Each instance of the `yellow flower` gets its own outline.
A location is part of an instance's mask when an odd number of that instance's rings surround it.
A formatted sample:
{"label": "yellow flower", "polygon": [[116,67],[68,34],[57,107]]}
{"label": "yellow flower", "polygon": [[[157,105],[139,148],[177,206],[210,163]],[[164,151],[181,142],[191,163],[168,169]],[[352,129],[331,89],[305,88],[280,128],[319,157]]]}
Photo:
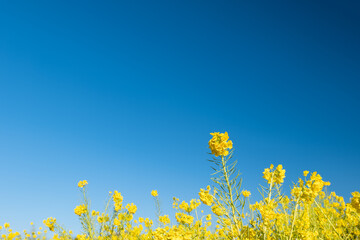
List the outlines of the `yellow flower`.
{"label": "yellow flower", "polygon": [[190,207],[193,211],[194,210],[198,207],[199,207],[201,203],[200,204],[200,200],[196,199],[192,199],[190,202]]}
{"label": "yellow flower", "polygon": [[170,219],[169,219],[168,215],[163,215],[165,216],[159,216],[159,221],[165,225],[169,223],[170,223]]}
{"label": "yellow flower", "polygon": [[103,212],[100,217],[99,215],[97,219],[97,220],[99,223],[103,223],[109,221],[109,218],[108,213],[106,216]]}
{"label": "yellow flower", "polygon": [[175,216],[178,222],[184,224],[191,224],[193,222],[194,218],[194,217],[191,216],[184,213],[176,213],[176,215]]}
{"label": "yellow flower", "polygon": [[117,211],[121,210],[122,206],[123,197],[120,192],[119,192],[115,190],[113,196],[112,195],[114,203],[115,211]]}
{"label": "yellow flower", "polygon": [[86,234],[82,234],[84,235],[78,235],[77,234],[76,239],[81,240],[86,240],[87,239]]}
{"label": "yellow flower", "polygon": [[351,202],[351,206],[360,214],[360,193],[358,192],[354,192],[350,194],[352,194]]}
{"label": "yellow flower", "polygon": [[158,194],[157,190],[152,190],[151,193],[152,196],[157,197],[158,195]]}
{"label": "yellow flower", "polygon": [[43,220],[44,225],[45,225],[51,230],[49,231],[54,231],[56,220],[56,219],[51,217],[45,220]]}
{"label": "yellow flower", "polygon": [[114,221],[114,225],[116,226],[120,226],[121,222],[118,218],[115,218]]}
{"label": "yellow flower", "polygon": [[88,184],[89,183],[85,180],[81,181],[78,182],[78,187],[81,188],[82,188]]}
{"label": "yellow flower", "polygon": [[270,184],[272,180],[270,179],[272,179],[271,168],[266,168],[263,173],[263,178],[268,181],[269,185]]}
{"label": "yellow flower", "polygon": [[113,201],[116,202],[122,202],[123,201],[123,197],[120,192],[119,192],[115,190],[113,196]]}
{"label": "yellow flower", "polygon": [[74,213],[79,216],[80,216],[85,213],[86,213],[87,209],[88,208],[84,205],[78,205],[80,206],[76,206],[75,210],[74,208]]}
{"label": "yellow flower", "polygon": [[145,228],[146,227],[151,227],[153,225],[153,221],[148,219],[147,217],[144,221]]}
{"label": "yellow flower", "polygon": [[282,168],[284,167],[280,164],[279,164],[274,172],[275,172],[275,183],[279,184],[283,183],[283,179],[285,178],[285,169]]}
{"label": "yellow flower", "polygon": [[213,212],[214,213],[218,216],[220,216],[224,215],[225,212],[224,211],[220,206],[216,205],[213,205],[215,206],[211,206],[213,207],[211,208]]}
{"label": "yellow flower", "polygon": [[179,206],[179,208],[187,212],[191,212],[192,210],[188,203],[187,204],[184,200]]}
{"label": "yellow flower", "polygon": [[210,206],[212,205],[214,201],[213,196],[209,193],[211,189],[210,190],[210,186],[207,186],[207,190],[201,189],[200,188],[199,196],[201,201],[206,205]]}
{"label": "yellow flower", "polygon": [[249,197],[251,194],[251,192],[247,190],[243,190],[242,193],[245,198]]}
{"label": "yellow flower", "polygon": [[263,173],[263,178],[267,180],[268,184],[275,184],[273,183],[279,184],[283,183],[283,181],[285,177],[285,170],[281,164],[277,166],[275,170],[273,170],[273,164],[271,164],[270,168],[266,168]]}
{"label": "yellow flower", "polygon": [[227,156],[229,153],[228,149],[232,149],[233,145],[232,140],[228,141],[229,137],[227,132],[223,133],[215,132],[213,133],[209,133],[213,136],[212,138],[209,142],[209,148],[211,149],[211,153],[215,155],[216,157],[221,156]]}
{"label": "yellow flower", "polygon": [[137,210],[136,204],[135,206],[134,203],[130,203],[132,204],[128,204],[127,203],[126,208],[130,214],[135,214]]}

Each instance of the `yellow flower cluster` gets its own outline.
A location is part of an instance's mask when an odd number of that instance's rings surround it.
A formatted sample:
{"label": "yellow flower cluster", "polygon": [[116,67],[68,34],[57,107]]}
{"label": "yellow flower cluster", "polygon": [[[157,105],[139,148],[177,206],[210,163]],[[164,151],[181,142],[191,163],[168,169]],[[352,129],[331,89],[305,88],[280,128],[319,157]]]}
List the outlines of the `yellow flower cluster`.
{"label": "yellow flower cluster", "polygon": [[100,216],[97,217],[97,222],[101,223],[105,223],[109,221],[109,216],[107,213],[105,216],[105,213],[100,214],[102,215],[96,214]]}
{"label": "yellow flower cluster", "polygon": [[[133,216],[137,210],[136,204],[130,203],[126,207],[114,212],[115,215],[111,216],[107,212],[101,213],[95,210],[89,211],[87,205],[83,204],[75,207],[75,213],[83,219],[83,225],[88,230],[75,238],[88,240],[95,239],[103,240],[138,239],[142,240],[149,239],[203,239],[262,239],[360,239],[360,192],[353,192],[349,203],[345,203],[344,199],[333,192],[329,195],[325,194],[324,187],[328,185],[317,172],[313,172],[307,180],[308,172],[304,172],[305,179],[301,179],[292,189],[291,196],[287,197],[279,192],[282,181],[276,179],[284,179],[283,168],[270,166],[265,178],[269,184],[263,200],[250,204],[247,213],[232,217],[232,213],[226,210],[226,206],[221,205],[215,195],[210,194],[210,187],[200,190],[199,195],[200,199],[193,199],[189,202],[184,201],[174,198],[174,202],[179,212],[175,212],[176,224],[171,226],[169,215],[158,216],[160,227],[153,229],[153,221],[148,218],[144,219],[140,217],[134,221]],[[1,236],[3,240],[20,239],[20,233],[11,231],[9,223],[5,223],[0,229],[7,229]],[[28,232],[24,230],[24,239],[45,239],[46,230],[42,232],[39,228],[39,231]],[[58,240],[69,240],[73,238],[71,231],[60,230],[51,239]],[[203,202],[205,207],[210,206],[215,218],[209,214],[199,217],[197,210]],[[55,218],[48,218],[42,222],[52,231],[60,229],[57,224]],[[111,198],[114,202],[123,203],[123,196],[115,190]],[[88,224],[93,218],[99,225],[100,232],[95,232],[96,227]],[[247,199],[251,194],[249,190],[242,190],[241,195]],[[241,228],[236,229],[235,221],[240,222]],[[83,214],[88,211],[92,212],[90,216]],[[213,222],[217,226],[210,228]],[[242,212],[246,209],[238,209]]]}
{"label": "yellow flower cluster", "polygon": [[192,210],[189,204],[184,201],[180,204],[179,203],[179,208],[185,211],[186,212],[190,213]]}
{"label": "yellow flower cluster", "polygon": [[[157,220],[155,224],[148,218],[134,218],[138,207],[133,203],[123,204],[124,198],[119,191],[111,192],[104,212],[92,210],[88,203],[85,187],[88,181],[84,180],[77,183],[84,195],[83,203],[74,209],[75,214],[78,215],[84,230],[83,234],[75,236],[77,240],[207,240],[243,239],[248,240],[256,239],[277,240],[303,239],[307,240],[324,239],[360,239],[360,195],[358,191],[352,193],[350,201],[346,203],[343,197],[336,195],[334,191],[327,195],[326,187],[331,184],[323,180],[317,172],[304,171],[303,176],[292,187],[289,197],[281,191],[285,176],[285,170],[281,164],[275,167],[271,165],[263,171],[263,177],[266,181],[266,186],[261,186],[263,196],[254,203],[250,202],[251,191],[240,189],[239,185],[229,185],[237,195],[232,195],[227,199],[223,192],[227,185],[217,185],[212,193],[209,185],[206,189],[200,189],[199,198],[183,201],[174,197],[173,207],[175,211],[175,222],[170,222],[170,215],[163,215],[161,211],[157,211]],[[0,229],[1,240],[47,240],[46,234],[48,230],[35,229],[32,222],[33,231],[24,231],[23,235],[12,230],[9,223],[5,223]],[[55,218],[48,218],[43,221],[44,225],[53,233],[51,239],[58,240],[70,240],[74,239],[73,233],[58,225]],[[229,143],[227,134],[213,133],[215,139],[210,145],[214,148],[213,154],[220,156],[226,156],[232,147]],[[154,189],[150,194],[155,197],[155,204],[159,204],[158,192]],[[239,201],[234,204],[233,198]],[[160,204],[155,206],[160,208]],[[225,162],[223,157],[221,161]]]}
{"label": "yellow flower cluster", "polygon": [[153,221],[148,218],[142,219],[144,218],[140,217],[139,220],[140,223],[144,223],[145,227],[151,227],[153,225]]}
{"label": "yellow flower cluster", "polygon": [[263,178],[267,180],[268,184],[282,184],[284,180],[285,176],[285,170],[281,164],[279,165],[274,169],[274,166],[271,164],[270,168],[266,168],[263,173]]}
{"label": "yellow flower cluster", "polygon": [[135,206],[134,203],[130,203],[132,204],[128,204],[127,203],[126,208],[130,214],[135,214],[137,210],[136,204]]}
{"label": "yellow flower cluster", "polygon": [[194,217],[190,215],[183,213],[176,213],[175,218],[176,216],[176,220],[180,223],[185,224],[189,224],[189,226],[192,222],[193,224],[194,218]]}
{"label": "yellow flower cluster", "polygon": [[119,192],[115,190],[112,197],[113,199],[115,211],[120,211],[122,207],[123,197],[120,192]]}
{"label": "yellow flower cluster", "polygon": [[157,197],[158,195],[158,194],[157,190],[152,190],[151,193],[152,196]]}
{"label": "yellow flower cluster", "polygon": [[199,199],[192,199],[190,202],[190,208],[193,210],[197,209],[200,205],[201,203]]}
{"label": "yellow flower cluster", "polygon": [[213,204],[214,200],[213,196],[210,194],[210,190],[211,190],[210,186],[207,186],[207,190],[201,189],[200,190],[199,195],[200,199],[202,202],[203,203],[209,206],[211,206]]}
{"label": "yellow flower cluster", "polygon": [[78,183],[78,187],[81,188],[82,188],[88,184],[87,180],[82,180],[84,181],[79,181]]}
{"label": "yellow flower cluster", "polygon": [[163,215],[165,216],[159,216],[159,221],[165,225],[170,223],[170,219],[168,215]]}
{"label": "yellow flower cluster", "polygon": [[223,208],[221,206],[217,205],[213,205],[211,208],[212,212],[218,216],[221,216],[225,214],[225,212]]}
{"label": "yellow flower cluster", "polygon": [[[306,180],[299,179],[298,184],[291,189],[291,194],[294,198],[307,203],[312,203],[319,194],[325,194],[320,191],[322,191],[324,186],[329,186],[331,182],[324,182],[321,177],[317,172],[313,172],[309,180],[304,179]],[[305,178],[309,174],[306,170],[304,173]]]}
{"label": "yellow flower cluster", "polygon": [[79,216],[80,216],[85,213],[87,212],[87,208],[83,203],[82,205],[76,206],[74,210],[74,213]]}
{"label": "yellow flower cluster", "polygon": [[48,227],[50,231],[54,231],[56,220],[56,219],[51,217],[45,220],[43,220],[44,225]]}
{"label": "yellow flower cluster", "polygon": [[242,193],[242,195],[246,198],[250,196],[251,194],[251,192],[247,190],[243,190]]}
{"label": "yellow flower cluster", "polygon": [[358,213],[360,214],[360,193],[358,192],[353,192],[352,195],[351,201],[351,205],[357,212]]}
{"label": "yellow flower cluster", "polygon": [[221,156],[227,156],[229,153],[228,149],[232,149],[233,145],[232,141],[230,139],[228,142],[229,137],[227,132],[223,133],[215,132],[210,134],[213,136],[211,140],[209,142],[209,148],[211,149],[211,153],[215,155],[216,157]]}

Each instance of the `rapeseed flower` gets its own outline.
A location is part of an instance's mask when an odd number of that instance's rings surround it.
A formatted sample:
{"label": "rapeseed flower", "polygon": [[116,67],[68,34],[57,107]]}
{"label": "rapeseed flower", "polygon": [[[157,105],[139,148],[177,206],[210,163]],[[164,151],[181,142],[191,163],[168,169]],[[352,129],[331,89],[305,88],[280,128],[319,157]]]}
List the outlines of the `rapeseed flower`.
{"label": "rapeseed flower", "polygon": [[221,216],[224,215],[225,212],[223,208],[218,205],[213,205],[211,208],[213,213],[217,215],[217,216]]}
{"label": "rapeseed flower", "polygon": [[78,187],[81,188],[82,188],[88,184],[87,180],[82,180],[84,181],[79,181],[78,183]]}
{"label": "rapeseed flower", "polygon": [[251,195],[251,192],[247,190],[243,190],[242,193],[243,196],[247,198],[248,197]]}
{"label": "rapeseed flower", "polygon": [[214,197],[210,194],[210,190],[211,190],[210,186],[207,186],[207,190],[201,189],[200,188],[199,196],[201,201],[206,205],[210,206],[212,205],[214,201]]}
{"label": "rapeseed flower", "polygon": [[85,213],[87,212],[87,208],[84,204],[82,205],[76,206],[75,210],[74,208],[74,213],[79,216],[80,216]]}
{"label": "rapeseed flower", "polygon": [[360,193],[358,192],[354,192],[350,194],[352,194],[351,202],[351,206],[360,214]]}
{"label": "rapeseed flower", "polygon": [[211,153],[215,155],[216,157],[221,156],[227,156],[229,153],[228,149],[232,149],[233,145],[232,141],[230,139],[228,142],[229,137],[227,132],[223,133],[216,132],[212,133],[209,133],[213,136],[212,138],[209,142],[209,148],[211,149]]}
{"label": "rapeseed flower", "polygon": [[134,203],[130,203],[132,204],[128,204],[127,203],[126,208],[130,214],[135,214],[137,210],[136,204],[135,206]]}
{"label": "rapeseed flower", "polygon": [[159,216],[159,221],[165,225],[170,223],[170,219],[168,215],[163,215],[165,216]]}
{"label": "rapeseed flower", "polygon": [[51,217],[45,220],[43,220],[44,225],[46,225],[48,227],[50,231],[54,231],[56,220],[56,219]]}

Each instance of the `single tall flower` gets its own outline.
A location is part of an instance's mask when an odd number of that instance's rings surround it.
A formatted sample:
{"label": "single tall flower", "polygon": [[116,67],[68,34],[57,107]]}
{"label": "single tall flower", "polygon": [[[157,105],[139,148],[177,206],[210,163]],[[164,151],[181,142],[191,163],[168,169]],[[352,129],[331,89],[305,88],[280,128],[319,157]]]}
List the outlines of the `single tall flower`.
{"label": "single tall flower", "polygon": [[216,157],[221,156],[227,156],[229,153],[228,149],[232,149],[233,145],[232,141],[230,139],[228,142],[229,137],[227,132],[223,133],[216,132],[212,133],[209,133],[213,136],[212,138],[209,142],[209,148],[211,149],[212,155],[213,153]]}

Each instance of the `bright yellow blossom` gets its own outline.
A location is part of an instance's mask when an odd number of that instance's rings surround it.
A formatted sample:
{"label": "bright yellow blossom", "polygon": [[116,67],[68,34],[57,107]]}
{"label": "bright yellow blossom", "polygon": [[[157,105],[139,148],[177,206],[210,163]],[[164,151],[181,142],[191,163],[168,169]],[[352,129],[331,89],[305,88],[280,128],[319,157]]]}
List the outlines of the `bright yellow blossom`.
{"label": "bright yellow blossom", "polygon": [[132,204],[128,204],[127,203],[126,208],[130,214],[135,214],[137,210],[136,204],[135,206],[134,203],[130,203]]}
{"label": "bright yellow blossom", "polygon": [[248,197],[251,195],[251,192],[247,190],[243,190],[242,192],[243,196],[247,198]]}
{"label": "bright yellow blossom", "polygon": [[215,132],[210,134],[213,136],[211,140],[209,142],[209,148],[211,149],[211,153],[215,155],[216,157],[221,156],[227,156],[229,153],[228,149],[232,149],[233,145],[232,141],[230,139],[228,142],[229,137],[227,132],[223,133]]}
{"label": "bright yellow blossom", "polygon": [[193,210],[192,209],[189,204],[184,201],[180,204],[179,203],[179,208],[189,213]]}
{"label": "bright yellow blossom", "polygon": [[152,196],[157,197],[158,195],[158,194],[157,190],[152,190],[151,193]]}
{"label": "bright yellow blossom", "polygon": [[168,215],[163,215],[165,216],[159,216],[159,221],[165,225],[170,223],[170,220]]}
{"label": "bright yellow blossom", "polygon": [[184,213],[176,213],[176,219],[179,223],[186,224],[191,224],[193,222],[194,218],[194,217],[191,216]]}
{"label": "bright yellow blossom", "polygon": [[211,209],[213,210],[211,211],[217,215],[217,216],[221,216],[225,213],[223,208],[218,205],[213,205]]}
{"label": "bright yellow blossom", "polygon": [[360,214],[360,193],[358,192],[354,192],[350,194],[352,194],[351,202],[351,206]]}
{"label": "bright yellow blossom", "polygon": [[84,181],[79,181],[78,183],[78,187],[81,188],[82,188],[88,184],[87,180],[82,180]]}
{"label": "bright yellow blossom", "polygon": [[205,204],[209,206],[211,206],[212,205],[214,201],[213,197],[210,193],[211,188],[209,187],[211,186],[207,186],[207,190],[201,189],[200,188],[199,196],[201,201]]}
{"label": "bright yellow blossom", "polygon": [[45,220],[43,220],[44,225],[46,225],[49,229],[50,231],[54,231],[56,220],[56,219],[51,217]]}
{"label": "bright yellow blossom", "polygon": [[86,213],[87,209],[88,208],[84,205],[78,205],[80,206],[76,206],[75,210],[74,208],[74,213],[79,216],[80,216],[85,213]]}

